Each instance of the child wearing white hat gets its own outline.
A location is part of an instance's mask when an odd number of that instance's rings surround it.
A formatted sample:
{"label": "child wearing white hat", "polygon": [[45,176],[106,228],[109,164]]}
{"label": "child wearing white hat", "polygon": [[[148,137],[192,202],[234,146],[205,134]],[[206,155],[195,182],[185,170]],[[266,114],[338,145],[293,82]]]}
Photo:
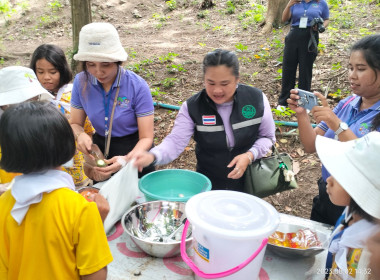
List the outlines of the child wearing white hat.
{"label": "child wearing white hat", "polygon": [[[47,100],[54,98],[48,91],[41,86],[34,72],[30,68],[19,66],[9,66],[11,67],[6,67],[0,70],[0,115],[8,106],[34,99]],[[6,172],[2,169],[0,169],[0,194],[2,194],[7,188],[12,179],[19,174]],[[0,151],[0,158],[1,156],[1,149]]]}
{"label": "child wearing white hat", "polygon": [[[74,59],[81,61],[83,71],[75,76],[73,85],[71,103],[71,123],[77,142],[78,150],[91,157],[92,144],[96,144],[109,160],[106,160],[108,167],[95,167],[85,174],[97,181],[102,181],[109,178],[112,174],[120,170],[126,163],[126,154],[149,150],[153,146],[154,126],[154,109],[153,102],[149,87],[145,80],[133,72],[125,69],[121,66],[128,56],[121,44],[117,30],[111,23],[95,22],[83,26],[79,35],[78,53],[74,55]],[[84,132],[83,125],[87,115],[96,131],[92,138]],[[154,170],[154,166],[149,166],[139,173],[139,177]]]}
{"label": "child wearing white hat", "polygon": [[379,230],[376,220],[380,220],[380,166],[379,162],[380,156],[380,132],[371,132],[361,138],[346,142],[341,142],[321,136],[317,136],[316,143],[316,149],[319,157],[331,175],[327,180],[327,192],[331,201],[335,204],[341,206],[346,206],[344,213],[332,235],[329,250],[329,254],[326,266],[326,270],[329,274],[327,279],[368,279],[371,273],[368,264],[366,245],[366,240]]}

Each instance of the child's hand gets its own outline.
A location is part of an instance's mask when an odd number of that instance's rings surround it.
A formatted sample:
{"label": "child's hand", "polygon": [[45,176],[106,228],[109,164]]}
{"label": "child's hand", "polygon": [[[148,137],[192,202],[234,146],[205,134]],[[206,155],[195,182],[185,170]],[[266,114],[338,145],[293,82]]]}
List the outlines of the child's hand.
{"label": "child's hand", "polygon": [[110,210],[110,206],[108,202],[105,198],[105,197],[98,193],[94,194],[93,200],[97,205],[101,218],[104,224],[104,221],[106,218]]}

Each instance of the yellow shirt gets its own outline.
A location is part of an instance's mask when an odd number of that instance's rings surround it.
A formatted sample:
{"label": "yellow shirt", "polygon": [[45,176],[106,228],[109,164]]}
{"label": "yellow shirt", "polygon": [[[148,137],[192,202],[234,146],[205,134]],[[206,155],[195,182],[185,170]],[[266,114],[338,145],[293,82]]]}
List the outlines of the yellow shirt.
{"label": "yellow shirt", "polygon": [[109,264],[113,259],[110,251],[102,222],[96,204],[88,201],[79,194],[67,188],[63,188],[44,194],[41,202],[30,206],[28,211],[20,227],[11,215],[10,212],[15,202],[10,190],[4,193],[0,198],[0,279],[45,280],[54,280],[80,279],[80,275],[87,275],[98,271]]}
{"label": "yellow shirt", "polygon": [[[11,182],[15,176],[20,175],[20,173],[11,173],[7,172],[2,169],[0,169],[0,184],[3,184]],[[1,158],[1,147],[0,149],[0,160]]]}

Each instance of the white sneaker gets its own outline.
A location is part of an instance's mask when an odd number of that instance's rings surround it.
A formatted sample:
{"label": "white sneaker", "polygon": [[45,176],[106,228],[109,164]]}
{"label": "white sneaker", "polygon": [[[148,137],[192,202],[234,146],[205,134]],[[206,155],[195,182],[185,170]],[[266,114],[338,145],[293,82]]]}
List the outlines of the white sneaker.
{"label": "white sneaker", "polygon": [[278,105],[276,109],[277,110],[281,112],[285,112],[286,111],[286,107],[282,105]]}

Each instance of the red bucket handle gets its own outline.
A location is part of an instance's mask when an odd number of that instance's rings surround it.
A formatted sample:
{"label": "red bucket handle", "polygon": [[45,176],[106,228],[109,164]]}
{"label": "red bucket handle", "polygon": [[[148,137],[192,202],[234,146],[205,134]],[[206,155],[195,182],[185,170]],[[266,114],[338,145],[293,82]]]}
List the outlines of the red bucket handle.
{"label": "red bucket handle", "polygon": [[189,224],[189,221],[187,220],[184,227],[182,234],[180,248],[182,260],[191,268],[194,273],[200,277],[208,279],[213,279],[218,278],[225,277],[237,272],[249,264],[262,250],[266,245],[268,241],[268,238],[264,238],[260,246],[249,258],[239,265],[233,268],[223,272],[208,274],[200,270],[193,262],[189,257],[186,252],[186,237]]}

